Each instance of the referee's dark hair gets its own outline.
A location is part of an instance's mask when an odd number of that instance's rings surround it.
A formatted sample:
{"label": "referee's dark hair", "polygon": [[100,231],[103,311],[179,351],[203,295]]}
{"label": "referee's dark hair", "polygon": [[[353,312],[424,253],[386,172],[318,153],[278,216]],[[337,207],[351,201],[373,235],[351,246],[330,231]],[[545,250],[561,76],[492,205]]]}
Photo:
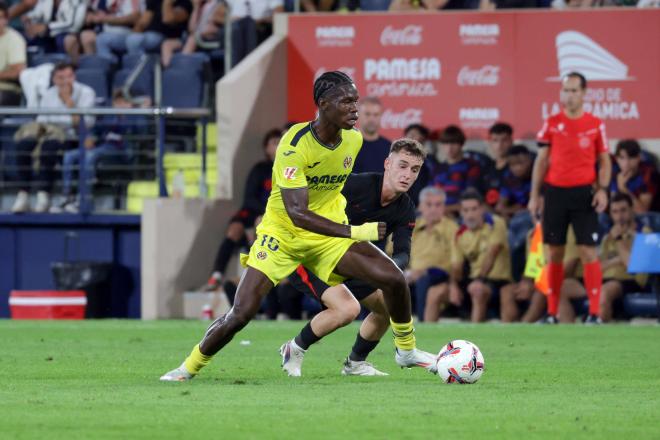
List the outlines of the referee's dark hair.
{"label": "referee's dark hair", "polygon": [[621,151],[625,151],[629,157],[639,157],[641,154],[641,147],[639,143],[634,139],[623,139],[617,143],[615,151],[615,156],[619,155]]}
{"label": "referee's dark hair", "polygon": [[586,77],[582,74],[576,71],[572,71],[563,76],[565,77],[563,78],[569,78],[573,77],[574,78],[578,78],[580,81],[580,86],[583,91],[587,88],[587,82]]}
{"label": "referee's dark hair", "polygon": [[438,142],[446,144],[456,144],[465,145],[466,137],[462,129],[456,125],[448,125],[443,131]]}
{"label": "referee's dark hair", "polygon": [[631,209],[633,207],[633,203],[632,199],[630,195],[626,193],[618,192],[612,198],[610,202],[610,207],[611,207],[613,203],[621,202],[625,202]]}
{"label": "referee's dark hair", "polygon": [[471,200],[475,200],[481,205],[483,205],[484,201],[482,196],[476,189],[472,188],[468,188],[460,194],[460,202]]}
{"label": "referee's dark hair", "polygon": [[390,150],[390,154],[399,152],[404,151],[409,153],[415,157],[422,158],[420,159],[425,160],[426,156],[426,152],[424,148],[418,141],[408,138],[402,138],[394,141],[391,145]]}
{"label": "referee's dark hair", "polygon": [[318,105],[321,98],[336,86],[347,84],[352,84],[353,80],[346,74],[340,71],[330,71],[324,73],[315,80],[313,90],[313,96],[315,104]]}

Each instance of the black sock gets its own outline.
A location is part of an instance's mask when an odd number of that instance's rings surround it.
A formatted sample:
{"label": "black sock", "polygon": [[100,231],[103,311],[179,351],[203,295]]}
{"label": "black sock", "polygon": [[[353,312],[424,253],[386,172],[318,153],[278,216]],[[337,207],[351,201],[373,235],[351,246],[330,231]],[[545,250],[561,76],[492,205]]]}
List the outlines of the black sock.
{"label": "black sock", "polygon": [[213,270],[224,274],[229,261],[230,260],[235,249],[239,243],[228,238],[225,238],[221,244],[216,257]]}
{"label": "black sock", "polygon": [[358,333],[353,347],[348,359],[352,361],[364,361],[368,356],[376,347],[380,341],[369,341],[365,339]]}
{"label": "black sock", "polygon": [[311,327],[311,323],[307,323],[307,324],[301,331],[298,336],[294,340],[297,345],[304,350],[308,350],[309,346],[321,339],[321,338],[314,334]]}

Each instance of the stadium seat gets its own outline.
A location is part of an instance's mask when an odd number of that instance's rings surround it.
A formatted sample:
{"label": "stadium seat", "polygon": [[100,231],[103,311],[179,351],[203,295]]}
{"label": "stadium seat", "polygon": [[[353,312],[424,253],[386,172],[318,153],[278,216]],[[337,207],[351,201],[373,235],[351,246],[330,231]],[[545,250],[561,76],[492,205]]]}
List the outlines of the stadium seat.
{"label": "stadium seat", "polygon": [[[207,151],[212,152],[217,150],[217,127],[216,123],[207,123]],[[197,143],[197,150],[200,154],[202,150],[202,126],[200,123],[197,128],[197,137],[196,135]]]}
{"label": "stadium seat", "polygon": [[101,57],[96,55],[84,55],[79,58],[78,67],[80,69],[97,69],[102,70],[107,73],[113,70],[115,66],[111,61],[106,58]]}
{"label": "stadium seat", "polygon": [[[201,107],[202,101],[203,79],[201,73],[196,71],[182,68],[168,68],[163,73],[163,80],[162,103],[165,106],[169,106],[181,108],[188,108]],[[185,88],[181,86],[185,84]]]}
{"label": "stadium seat", "polygon": [[206,66],[210,61],[209,56],[200,52],[190,54],[186,54],[178,53],[173,56],[168,69],[174,68],[175,69],[193,69],[197,72],[203,72]]}
{"label": "stadium seat", "polygon": [[110,104],[110,96],[108,86],[109,81],[108,80],[107,72],[101,69],[93,68],[79,68],[76,72],[76,79],[81,83],[90,86],[96,92],[96,105],[100,106]]}
{"label": "stadium seat", "polygon": [[[147,69],[142,71],[133,84],[130,89],[132,95],[136,96],[143,95],[154,96],[154,78],[152,70]],[[122,88],[125,84],[132,72],[132,69],[121,69],[114,75],[113,84],[113,89],[118,88]]]}
{"label": "stadium seat", "polygon": [[387,11],[390,6],[391,0],[360,0],[359,3],[360,9],[363,11]]}
{"label": "stadium seat", "polygon": [[62,62],[72,62],[69,56],[65,54],[59,53],[40,53],[32,55],[30,58],[28,67],[34,67],[43,64],[47,63],[51,63],[56,64]]}

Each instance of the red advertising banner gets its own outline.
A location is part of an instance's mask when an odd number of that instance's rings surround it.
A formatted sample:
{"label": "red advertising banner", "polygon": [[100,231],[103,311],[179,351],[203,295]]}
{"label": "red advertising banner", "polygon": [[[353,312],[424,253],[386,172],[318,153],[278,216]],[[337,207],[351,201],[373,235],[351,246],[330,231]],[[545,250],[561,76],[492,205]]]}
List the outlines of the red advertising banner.
{"label": "red advertising banner", "polygon": [[498,120],[511,122],[516,130],[516,137],[533,138],[546,116],[559,110],[560,75],[573,70],[582,71],[590,82],[586,108],[604,120],[611,137],[660,137],[660,10],[609,10],[605,11],[561,12],[466,13],[291,16],[289,21],[288,64],[288,117],[293,121],[313,119],[315,108],[311,97],[313,80],[326,70],[341,70],[353,77],[362,96],[378,96],[384,104],[383,133],[390,138],[400,136],[404,127],[420,121],[431,128],[439,128],[451,123],[461,124],[470,137],[481,137],[492,123]]}

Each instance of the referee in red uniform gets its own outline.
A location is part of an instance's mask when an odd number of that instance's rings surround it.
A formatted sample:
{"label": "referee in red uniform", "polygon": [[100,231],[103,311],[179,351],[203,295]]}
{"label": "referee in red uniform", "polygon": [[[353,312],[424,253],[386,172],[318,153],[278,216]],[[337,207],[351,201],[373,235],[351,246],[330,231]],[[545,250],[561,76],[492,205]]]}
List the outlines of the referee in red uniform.
{"label": "referee in red uniform", "polygon": [[[587,84],[586,78],[581,73],[571,72],[563,77],[560,96],[563,111],[548,118],[538,134],[539,153],[534,164],[531,193],[528,207],[534,217],[542,216],[544,243],[549,246],[548,276],[549,280],[548,313],[545,322],[556,324],[560,292],[564,277],[563,261],[568,225],[573,226],[584,271],[584,282],[589,301],[589,314],[585,323],[597,324],[601,322],[600,313],[600,295],[602,283],[602,272],[597,252],[598,232],[598,214],[606,209],[608,201],[607,189],[610,183],[611,165],[604,125],[600,119],[582,110]],[[542,209],[539,196],[543,186],[544,201]]]}

